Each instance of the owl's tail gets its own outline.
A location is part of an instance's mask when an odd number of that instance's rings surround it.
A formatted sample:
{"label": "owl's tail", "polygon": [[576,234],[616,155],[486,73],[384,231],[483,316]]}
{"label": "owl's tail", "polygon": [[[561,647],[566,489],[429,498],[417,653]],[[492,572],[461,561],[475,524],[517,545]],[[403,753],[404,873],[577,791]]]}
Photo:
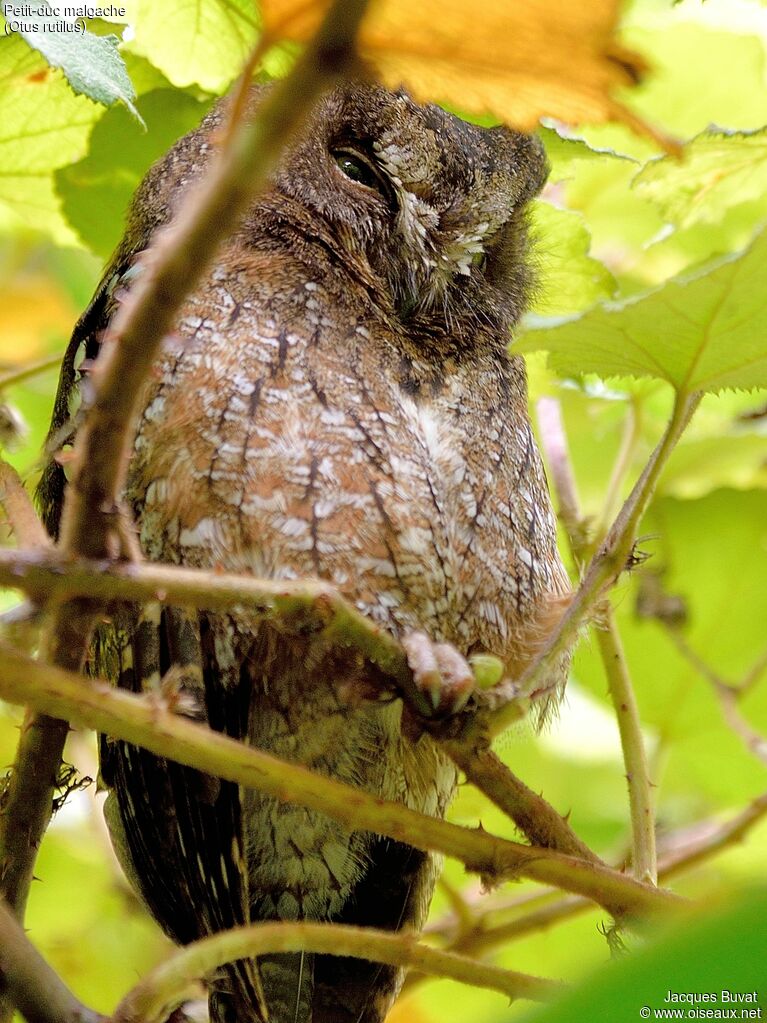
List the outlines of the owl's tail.
{"label": "owl's tail", "polygon": [[209,1023],[277,1023],[277,1018],[268,1009],[259,968],[254,960],[241,960],[222,967],[218,973],[210,983],[208,1005],[208,1013]]}
{"label": "owl's tail", "polygon": [[[312,1002],[314,987],[314,956],[309,953],[278,953],[258,957],[258,973],[261,979],[259,997],[243,983],[248,977],[241,972],[233,972],[238,964],[231,964],[212,982],[209,997],[209,1023],[261,1023],[264,1019],[270,1023],[312,1023]],[[263,1016],[257,1006],[262,996],[267,1015]]]}
{"label": "owl's tail", "polygon": [[314,956],[310,953],[300,953],[266,955],[259,957],[259,966],[270,1023],[312,1023],[312,1003],[314,987]]}

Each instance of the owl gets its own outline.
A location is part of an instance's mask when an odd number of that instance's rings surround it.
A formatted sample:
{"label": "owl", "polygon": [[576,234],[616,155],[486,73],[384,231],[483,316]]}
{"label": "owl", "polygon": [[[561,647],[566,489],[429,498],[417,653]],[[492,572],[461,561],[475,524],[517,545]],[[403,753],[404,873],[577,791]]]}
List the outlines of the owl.
{"label": "owl", "polygon": [[[312,577],[332,584],[369,619],[401,640],[435,709],[448,710],[464,692],[460,666],[477,651],[498,655],[512,675],[530,659],[530,642],[568,591],[542,465],[529,423],[524,366],[507,348],[531,287],[526,209],[547,176],[546,160],[538,140],[503,127],[481,128],[374,84],[354,82],[328,93],[182,308],[145,387],[125,491],[144,557],[157,562],[285,580]],[[432,855],[162,759],[124,742],[101,738],[101,771],[109,793],[105,810],[118,854],[147,907],[174,941],[183,944],[234,925],[264,920],[339,921],[393,930],[422,927],[438,871]],[[429,735],[404,726],[401,700],[375,698],[377,682],[358,655],[238,607],[220,615],[152,605],[121,607],[98,635],[93,656],[98,672],[137,694],[175,688],[179,708],[233,738],[428,815],[444,816],[456,783],[456,771]],[[400,989],[401,971],[381,964],[326,955],[276,954],[228,965],[210,980],[209,1011],[213,1023],[381,1023]],[[64,363],[51,436],[59,445],[74,428],[73,395],[87,400],[87,372],[114,311],[149,264],[147,250],[211,160],[226,112],[220,106],[152,168],[133,199],[125,235],[88,310],[79,321]],[[49,527],[55,533],[65,479],[55,460],[42,479],[41,496]],[[567,672],[564,659],[550,682],[553,689]]]}

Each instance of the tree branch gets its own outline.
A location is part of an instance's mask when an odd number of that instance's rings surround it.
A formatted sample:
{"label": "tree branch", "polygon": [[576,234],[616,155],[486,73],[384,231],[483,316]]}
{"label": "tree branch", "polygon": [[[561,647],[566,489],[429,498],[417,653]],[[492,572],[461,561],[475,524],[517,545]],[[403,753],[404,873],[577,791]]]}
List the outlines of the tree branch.
{"label": "tree branch", "polygon": [[228,612],[244,606],[251,615],[276,624],[288,634],[293,626],[305,634],[308,629],[328,643],[338,642],[353,647],[408,697],[416,710],[427,713],[429,708],[415,685],[402,647],[392,635],[367,619],[330,584],[312,580],[278,581],[149,563],[74,560],[57,551],[0,551],[0,584],[21,589],[40,603],[53,603],[73,597],[82,597],[105,606],[117,601],[158,602],[192,607],[213,612]]}
{"label": "tree branch", "polygon": [[[637,396],[631,396],[627,405],[625,423],[619,450],[612,468],[598,522],[596,526],[594,546],[601,540],[615,514],[624,481],[632,465],[641,437],[641,399]],[[540,417],[545,414],[542,408],[547,399],[542,399],[538,407]]]}
{"label": "tree branch", "polygon": [[498,991],[511,999],[549,1000],[564,987],[552,981],[480,963],[454,953],[439,951],[417,942],[414,935],[405,932],[397,934],[352,926],[328,923],[281,922],[260,924],[230,930],[188,945],[154,970],[124,998],[114,1014],[113,1023],[160,1023],[196,978],[209,974],[220,965],[233,960],[277,952],[310,952],[354,957],[414,969],[480,987]]}
{"label": "tree branch", "polygon": [[[0,551],[0,582],[22,587],[37,600],[52,600],[79,595],[107,603],[115,600],[160,601],[214,611],[229,611],[235,606],[246,605],[250,613],[278,624],[287,634],[293,622],[304,633],[312,626],[319,641],[353,647],[391,681],[394,690],[409,695],[420,692],[414,688],[411,673],[399,642],[389,633],[378,628],[341,597],[331,585],[311,581],[279,582],[158,565],[65,561],[58,552],[34,553]],[[474,783],[511,816],[533,844],[554,848],[594,862],[600,862],[553,808],[515,777],[492,753],[451,740],[443,740],[443,748]]]}
{"label": "tree branch", "polygon": [[[640,880],[655,884],[657,880],[657,861],[655,835],[655,819],[651,781],[642,733],[638,706],[612,608],[608,606],[603,613],[604,621],[596,630],[596,637],[618,723],[628,785],[633,844],[632,870]],[[539,418],[544,451],[554,456],[551,465],[554,488],[562,505],[567,508],[567,518],[564,523],[572,556],[577,563],[585,556],[587,549],[583,520],[575,491],[560,404],[555,399],[544,399],[539,404]],[[619,544],[628,545],[624,559],[628,558],[641,515],[650,499],[662,464],[674,446],[662,442],[654,454],[655,468],[641,502],[626,518],[626,532]],[[612,480],[619,480],[628,459],[627,451],[634,442],[635,432],[632,425],[629,441],[624,441],[612,474]],[[678,400],[679,422],[681,429],[690,417]],[[673,415],[663,441],[672,436],[676,419]]]}
{"label": "tree branch", "polygon": [[596,638],[618,724],[628,787],[633,843],[632,865],[634,876],[647,883],[657,884],[657,865],[654,800],[638,706],[612,606],[606,612],[605,624],[595,629]]}
{"label": "tree branch", "polygon": [[56,973],[40,955],[30,942],[12,911],[4,901],[0,899],[0,975],[9,998],[24,1016],[27,1023],[107,1023],[106,1018],[82,1005],[67,988]]}
{"label": "tree branch", "polygon": [[0,375],[0,392],[7,387],[19,384],[30,378],[58,368],[61,361],[61,356],[57,354],[38,361],[13,368]]}
{"label": "tree branch", "polygon": [[[60,758],[59,750],[63,745],[70,726],[64,722],[53,722],[44,715],[27,708],[22,724],[15,761],[7,780],[0,816],[0,895],[4,895],[11,910],[22,920],[31,881],[38,844],[49,818],[53,791],[57,780]],[[15,469],[4,461],[0,461],[0,498],[18,542],[43,554],[50,549],[50,540]],[[0,1020],[10,1017],[11,1009],[0,997]]]}
{"label": "tree branch", "polygon": [[[451,939],[447,946],[449,950],[473,955],[520,939],[531,933],[540,931],[593,909],[593,902],[578,896],[558,896],[554,888],[500,903],[483,895],[484,906],[479,908],[469,928],[452,913],[428,927],[427,934]],[[659,865],[659,880],[664,881],[688,871],[745,839],[748,833],[767,816],[767,794],[763,794],[730,820],[723,822],[702,821],[668,836],[665,843],[669,848],[662,853]],[[489,919],[515,913],[512,919],[489,925]],[[408,990],[420,983],[420,979],[411,974],[406,983]],[[530,903],[533,908],[519,914]]]}
{"label": "tree branch", "polygon": [[432,850],[461,859],[468,867],[494,881],[513,876],[523,876],[592,898],[611,912],[637,918],[670,910],[685,903],[670,893],[658,891],[623,876],[617,871],[548,849],[530,847],[422,815],[398,803],[388,802],[236,741],[170,712],[160,700],[140,697],[99,682],[85,683],[75,674],[34,661],[0,643],[0,697],[14,703],[26,703],[77,724],[141,746],[155,754],[263,792],[279,800],[304,806],[329,816],[351,830],[369,830],[425,850]]}
{"label": "tree branch", "polygon": [[4,509],[10,525],[19,547],[34,548],[49,548],[50,540],[37,515],[31,500],[15,468],[0,458],[0,504]]}
{"label": "tree branch", "polygon": [[468,780],[485,794],[497,806],[510,817],[532,843],[542,847],[555,849],[593,863],[602,864],[601,860],[572,830],[565,819],[544,799],[535,793],[526,785],[489,749],[476,747],[469,748],[466,743],[453,740],[445,740],[440,744],[463,772]]}

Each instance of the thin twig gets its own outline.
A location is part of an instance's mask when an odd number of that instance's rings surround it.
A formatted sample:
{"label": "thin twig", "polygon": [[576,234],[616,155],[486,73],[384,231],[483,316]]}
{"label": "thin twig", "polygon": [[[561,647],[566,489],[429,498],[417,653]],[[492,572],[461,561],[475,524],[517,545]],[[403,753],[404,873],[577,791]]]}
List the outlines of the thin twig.
{"label": "thin twig", "polygon": [[61,362],[61,355],[57,354],[34,363],[23,365],[0,374],[0,392],[7,387],[21,383],[28,379],[54,369],[58,369]]}
{"label": "thin twig", "polygon": [[767,792],[753,799],[746,808],[726,822],[700,822],[691,828],[683,829],[681,835],[689,835],[691,830],[704,832],[700,838],[686,841],[680,848],[674,848],[676,843],[673,835],[667,841],[670,851],[662,855],[659,867],[659,879],[663,881],[688,871],[702,862],[744,840],[749,832],[767,816]]}
{"label": "thin twig", "polygon": [[[651,884],[657,881],[657,861],[655,839],[655,819],[652,789],[637,703],[612,608],[608,606],[603,613],[603,623],[596,630],[596,637],[618,723],[628,786],[633,845],[632,866],[636,877]],[[548,400],[544,407],[541,425],[544,450],[554,452],[554,461],[550,463],[555,490],[568,509],[568,520],[564,523],[573,557],[578,562],[586,552],[582,519],[575,492],[564,427],[558,403]],[[647,468],[655,462],[654,473],[642,473],[648,482],[637,506],[624,516],[625,506],[615,523],[625,516],[625,530],[615,542],[619,549],[622,545],[625,552],[624,563],[631,549],[640,517],[651,497],[661,466],[673,448],[670,438],[682,430],[694,408],[677,399],[675,410],[664,437]],[[613,480],[623,476],[633,441],[634,430],[628,432],[619,454],[619,464],[613,469]],[[587,573],[584,585],[592,570],[597,555]],[[610,533],[600,549],[605,549]]]}
{"label": "thin twig", "polygon": [[633,462],[641,435],[641,405],[639,396],[631,396],[626,409],[626,419],[618,453],[612,468],[595,533],[595,539],[597,544],[602,538],[614,516],[623,484]]}
{"label": "thin twig", "polygon": [[557,503],[557,515],[565,529],[574,556],[578,551],[578,558],[587,545],[585,530],[586,526],[581,511],[581,506],[564,428],[561,405],[558,399],[546,397],[540,399],[536,406],[544,453],[554,484],[553,492]]}
{"label": "thin twig", "polygon": [[755,661],[739,682],[738,688],[742,696],[749,691],[758,683],[764,673],[767,672],[767,647]]}
{"label": "thin twig", "polygon": [[9,999],[23,1015],[27,1023],[108,1023],[105,1017],[87,1008],[79,1002],[31,943],[12,911],[4,901],[0,899],[0,975]]}
{"label": "thin twig", "polygon": [[310,952],[354,957],[409,968],[499,992],[512,999],[547,1000],[565,989],[563,984],[480,963],[454,953],[439,951],[418,942],[413,934],[394,934],[377,930],[330,923],[281,922],[266,923],[233,929],[199,941],[176,952],[138,985],[124,998],[113,1017],[113,1023],[160,1023],[196,978],[209,974],[220,965],[233,960],[277,952]]}
{"label": "thin twig", "polygon": [[594,908],[592,904],[578,896],[567,895],[537,908],[516,919],[484,929],[479,929],[472,935],[467,935],[450,946],[450,950],[474,955],[489,948],[504,946],[531,933],[537,933],[578,914]]}
{"label": "thin twig", "polygon": [[227,97],[227,114],[224,125],[220,132],[221,145],[225,146],[230,144],[233,135],[246,116],[247,109],[253,83],[252,79],[256,69],[274,43],[274,35],[264,31],[258,42],[249,55],[237,81]]}
{"label": "thin twig", "polygon": [[456,914],[454,910],[448,911],[441,917],[427,924],[422,931],[422,935],[450,941],[450,948],[469,930],[465,925],[470,917],[474,929],[484,930],[491,919],[497,916],[504,917],[508,914],[527,913],[562,897],[560,892],[557,888],[540,886],[519,894],[511,894],[508,889],[496,889],[489,893],[480,891],[470,896],[463,896],[467,907],[462,914]]}
{"label": "thin twig", "polygon": [[762,764],[767,765],[767,739],[753,728],[742,714],[739,708],[739,691],[725,685],[716,688],[717,693],[725,720],[730,729],[742,740],[749,752],[762,762]]}
{"label": "thin twig", "polygon": [[594,630],[618,724],[628,787],[632,834],[632,870],[637,879],[653,884],[657,882],[657,865],[653,784],[650,777],[638,706],[612,607],[606,610],[604,625]]}
{"label": "thin twig", "polygon": [[527,846],[417,813],[398,803],[383,801],[365,792],[243,744],[171,712],[166,705],[99,682],[84,683],[78,675],[33,660],[0,643],[0,696],[12,703],[26,703],[59,717],[148,749],[155,754],[260,791],[279,800],[303,806],[329,816],[351,830],[368,830],[420,848],[456,857],[492,882],[513,876],[523,876],[592,898],[614,914],[643,917],[685,905],[678,897],[641,884],[609,868],[548,849]]}
{"label": "thin twig", "polygon": [[0,458],[0,504],[4,509],[10,525],[19,547],[26,548],[47,548],[50,544],[50,539],[41,523],[28,494],[15,468]]}
{"label": "thin twig", "polygon": [[470,901],[458,887],[448,880],[443,871],[437,879],[437,886],[451,905],[454,917],[457,922],[458,933],[467,933],[473,930],[476,920],[474,909]]}

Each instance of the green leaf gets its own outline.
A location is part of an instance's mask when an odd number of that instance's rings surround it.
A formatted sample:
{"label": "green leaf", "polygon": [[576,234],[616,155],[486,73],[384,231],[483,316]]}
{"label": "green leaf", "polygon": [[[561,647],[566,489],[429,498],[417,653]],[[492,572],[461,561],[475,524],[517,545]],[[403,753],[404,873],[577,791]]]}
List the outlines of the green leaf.
{"label": "green leaf", "polygon": [[[767,124],[764,83],[765,61],[764,31],[761,25],[742,25],[742,15],[754,5],[717,0],[683,2],[674,8],[664,0],[635,0],[628,9],[622,40],[647,56],[650,67],[642,83],[625,98],[631,109],[683,141],[715,124],[741,130],[757,130]],[[629,186],[639,168],[638,163],[607,158],[581,161],[566,183],[566,205],[583,213],[593,241],[591,254],[603,261],[618,279],[622,295],[636,294],[651,288],[707,259],[743,247],[766,217],[763,213],[744,236],[710,239],[704,228],[697,239],[686,238],[679,248],[673,234],[660,251],[651,243],[663,237],[664,220],[658,208],[645,193]],[[628,153],[642,161],[659,153],[624,126],[611,123],[577,128],[591,147]]]}
{"label": "green leaf", "polygon": [[718,223],[729,208],[756,199],[762,201],[767,193],[767,129],[753,132],[728,132],[721,130],[704,132],[685,146],[683,161],[666,156],[649,162],[634,179],[633,186],[640,194],[654,202],[667,220],[677,226],[685,227],[697,222]]}
{"label": "green leaf", "polygon": [[664,471],[661,488],[662,493],[686,499],[697,498],[709,492],[716,486],[725,486],[745,490],[761,488],[767,490],[767,438],[763,433],[755,431],[737,435],[729,435],[691,440],[679,444],[675,449]]}
{"label": "green leaf", "polygon": [[[695,24],[694,18],[705,9],[718,5],[707,3],[684,3],[674,10],[665,2],[639,11],[634,24],[627,25],[623,38],[626,44],[651,55],[652,70],[631,96],[631,108],[682,139],[696,135],[713,124],[744,130],[760,129],[765,123],[764,82],[765,48],[757,33],[744,34],[737,27],[731,28],[734,19],[729,9],[718,25]],[[605,142],[602,132],[589,132],[586,136],[600,144]]]}
{"label": "green leaf", "polygon": [[87,155],[78,162],[60,169],[56,175],[57,189],[63,201],[63,210],[84,244],[97,254],[105,258],[111,254],[123,233],[125,212],[133,193],[150,165],[162,156],[179,137],[197,126],[207,110],[208,104],[200,102],[182,90],[156,89],[141,96],[136,103],[147,126],[147,132],[140,131],[121,106],[110,109],[94,129]]}
{"label": "green leaf", "polygon": [[131,9],[135,11],[133,50],[149,59],[175,85],[185,87],[195,84],[210,92],[222,93],[240,72],[242,65],[257,37],[259,22],[252,0],[169,0],[161,4],[151,0],[136,0]]}
{"label": "green leaf", "polygon": [[544,193],[545,197],[581,214],[592,239],[591,254],[607,265],[616,276],[631,274],[637,257],[663,227],[663,220],[654,204],[629,187],[640,166],[635,160],[604,152],[590,150],[583,144],[578,144],[577,150],[569,157],[558,147],[552,150],[553,159],[549,185]]}
{"label": "green leaf", "polygon": [[47,13],[50,9],[48,3],[30,3],[31,13],[25,16],[22,23],[26,28],[19,33],[33,49],[37,50],[51,66],[62,70],[75,93],[85,95],[96,102],[109,106],[120,99],[140,121],[134,105],[135,93],[122,58],[118,50],[120,40],[114,35],[99,36],[87,31],[84,26],[84,19],[51,18]]}
{"label": "green leaf", "polygon": [[517,351],[547,350],[554,368],[562,374],[575,376],[591,372],[607,377],[623,375],[656,377],[670,382],[679,392],[716,391],[727,388],[750,388],[767,386],[767,233],[761,233],[744,253],[724,258],[706,273],[673,279],[664,286],[637,299],[602,305],[575,319],[529,331],[517,344]]}
{"label": "green leaf", "polygon": [[61,244],[72,244],[76,239],[61,213],[60,200],[54,188],[53,171],[81,158],[86,151],[91,128],[104,111],[85,96],[75,96],[61,73],[48,67],[39,54],[29,48],[16,34],[0,38],[0,201],[24,227],[44,231]]}
{"label": "green leaf", "polygon": [[[763,926],[767,907],[767,891],[760,889],[723,910],[705,917],[698,916],[677,927],[661,941],[623,961],[614,963],[553,1006],[521,1016],[522,1023],[571,1023],[582,1020],[591,1023],[622,1023],[639,1019],[643,1009],[649,1010],[644,1018],[656,1019],[653,1010],[681,1009],[680,1018],[689,1019],[688,1009],[730,1010],[736,1003],[721,998],[724,991],[750,995],[753,1000],[737,1006],[738,1019],[742,1008],[757,1009],[763,998],[764,961],[767,956],[767,929]],[[706,993],[713,997],[705,1003],[665,1002],[668,991],[683,995]]]}
{"label": "green leaf", "polygon": [[536,262],[541,290],[534,296],[533,313],[544,316],[558,315],[583,310],[615,294],[616,286],[613,276],[604,264],[589,255],[591,239],[581,216],[577,213],[557,208],[545,202],[538,202],[533,210],[532,219]]}
{"label": "green leaf", "polygon": [[596,148],[580,137],[567,137],[555,128],[543,127],[538,130],[538,135],[544,144],[550,165],[549,183],[554,183],[575,177],[583,168],[584,164],[609,164],[614,161],[628,166],[638,164],[635,159],[607,148]]}

